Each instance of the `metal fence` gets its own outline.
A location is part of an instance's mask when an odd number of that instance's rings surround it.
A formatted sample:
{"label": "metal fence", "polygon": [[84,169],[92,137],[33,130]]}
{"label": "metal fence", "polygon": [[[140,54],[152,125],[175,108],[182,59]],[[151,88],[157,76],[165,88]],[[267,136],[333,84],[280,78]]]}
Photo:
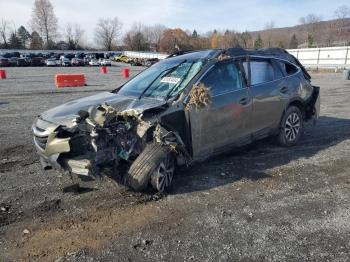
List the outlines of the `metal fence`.
{"label": "metal fence", "polygon": [[307,68],[318,69],[318,68],[333,69],[341,69],[350,68],[350,46],[345,46],[343,47],[338,47],[316,48],[294,49],[286,50],[291,54],[298,58],[302,65],[303,65]]}
{"label": "metal fence", "polygon": [[[286,50],[290,53],[299,59],[299,60],[306,68],[315,69],[321,68],[328,69],[339,69],[350,68],[350,46],[345,46],[343,47],[338,47],[316,48],[294,49]],[[156,53],[142,52],[124,51],[123,54],[129,57],[136,58],[154,58],[163,59],[167,57],[167,54]]]}

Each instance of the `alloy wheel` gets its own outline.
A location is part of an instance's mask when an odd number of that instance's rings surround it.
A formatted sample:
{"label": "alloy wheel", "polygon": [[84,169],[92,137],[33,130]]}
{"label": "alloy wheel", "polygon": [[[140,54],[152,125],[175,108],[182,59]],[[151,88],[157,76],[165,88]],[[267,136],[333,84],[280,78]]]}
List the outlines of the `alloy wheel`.
{"label": "alloy wheel", "polygon": [[169,153],[166,158],[161,162],[152,174],[151,177],[151,182],[152,186],[160,192],[164,192],[165,189],[170,186],[171,183],[173,178],[175,166],[175,162],[173,156]]}
{"label": "alloy wheel", "polygon": [[286,139],[290,142],[291,142],[295,141],[298,137],[300,130],[301,125],[301,121],[299,116],[297,113],[293,112],[287,117],[284,130]]}

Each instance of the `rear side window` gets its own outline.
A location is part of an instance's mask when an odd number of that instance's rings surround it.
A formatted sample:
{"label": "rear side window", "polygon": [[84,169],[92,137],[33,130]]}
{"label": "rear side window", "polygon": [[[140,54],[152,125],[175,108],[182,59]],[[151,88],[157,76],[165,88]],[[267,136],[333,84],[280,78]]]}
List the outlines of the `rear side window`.
{"label": "rear side window", "polygon": [[262,83],[272,81],[274,80],[274,70],[270,62],[268,61],[250,61],[251,79],[251,85],[261,84]]}
{"label": "rear side window", "polygon": [[241,77],[239,70],[236,64],[230,63],[223,64],[218,64],[213,68],[202,78],[201,83],[202,83],[209,88],[214,96],[229,92],[238,90],[242,88],[242,84]]}
{"label": "rear side window", "polygon": [[[251,81],[251,85],[255,85],[264,83],[272,81],[279,79],[281,79],[283,76],[281,69],[276,66],[275,64],[272,64],[270,60],[251,60],[250,63]],[[248,72],[248,64],[247,62],[243,62],[243,66],[244,66],[246,72]]]}

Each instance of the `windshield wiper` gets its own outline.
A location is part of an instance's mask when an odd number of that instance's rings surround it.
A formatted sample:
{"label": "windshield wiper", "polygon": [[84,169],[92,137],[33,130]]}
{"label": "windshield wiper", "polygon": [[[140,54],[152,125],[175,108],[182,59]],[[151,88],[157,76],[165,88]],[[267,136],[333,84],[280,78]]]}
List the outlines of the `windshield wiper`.
{"label": "windshield wiper", "polygon": [[[158,75],[157,76],[145,89],[140,95],[138,99],[141,99],[144,95],[154,83],[162,74],[168,71],[170,71],[167,73],[170,73],[177,69],[179,66],[187,62],[186,58],[185,60],[184,60],[180,63],[175,66],[172,67],[163,71]],[[154,89],[151,93],[155,90],[157,89],[158,88]]]}

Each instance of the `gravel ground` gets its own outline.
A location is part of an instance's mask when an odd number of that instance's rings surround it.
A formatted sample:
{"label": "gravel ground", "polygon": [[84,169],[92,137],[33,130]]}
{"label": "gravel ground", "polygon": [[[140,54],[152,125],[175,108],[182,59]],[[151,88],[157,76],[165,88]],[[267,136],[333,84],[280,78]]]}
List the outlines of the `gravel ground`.
{"label": "gravel ground", "polygon": [[[350,82],[343,82],[341,74],[323,73],[312,75],[314,84],[321,86],[321,116],[316,126],[308,124],[300,144],[292,148],[280,148],[267,139],[213,158],[205,162],[177,172],[171,191],[166,195],[160,195],[153,192],[134,193],[108,180],[98,182],[84,181],[79,193],[72,189],[70,179],[54,171],[42,171],[32,143],[31,124],[37,114],[64,102],[93,94],[99,91],[111,90],[122,83],[121,65],[110,67],[107,75],[102,75],[98,68],[7,68],[8,79],[0,81],[0,261],[38,260],[43,261],[260,261],[350,261],[350,105]],[[88,86],[80,88],[55,89],[53,78],[57,72],[82,72],[86,74]],[[137,74],[142,68],[131,68],[131,75]]]}

